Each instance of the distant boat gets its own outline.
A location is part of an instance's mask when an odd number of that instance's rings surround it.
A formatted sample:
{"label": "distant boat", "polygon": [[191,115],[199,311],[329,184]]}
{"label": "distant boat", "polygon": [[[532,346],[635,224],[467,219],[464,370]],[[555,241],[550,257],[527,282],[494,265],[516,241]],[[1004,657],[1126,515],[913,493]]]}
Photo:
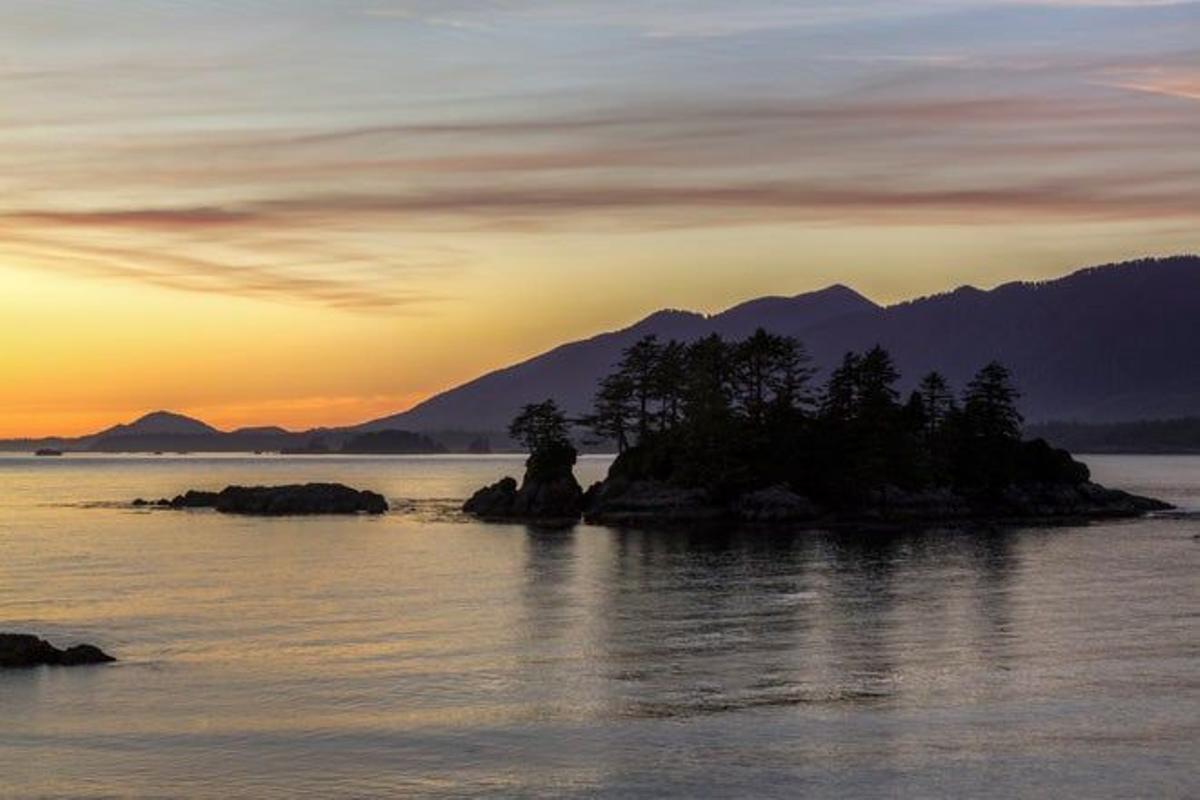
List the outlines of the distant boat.
{"label": "distant boat", "polygon": [[48,457],[57,457],[63,455],[63,451],[51,448],[42,448],[35,451],[35,456]]}

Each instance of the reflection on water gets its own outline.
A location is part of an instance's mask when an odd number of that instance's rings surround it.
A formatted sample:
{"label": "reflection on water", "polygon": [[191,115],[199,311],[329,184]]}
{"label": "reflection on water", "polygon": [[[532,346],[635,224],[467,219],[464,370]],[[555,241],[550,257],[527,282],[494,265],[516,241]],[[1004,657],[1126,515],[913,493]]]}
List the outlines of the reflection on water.
{"label": "reflection on water", "polygon": [[[123,658],[111,668],[0,674],[0,795],[65,797],[594,796],[1043,797],[1194,796],[1200,702],[1196,519],[1182,518],[1047,529],[935,530],[895,534],[806,531],[653,532],[585,527],[555,531],[474,524],[454,514],[455,499],[520,462],[501,459],[118,459],[46,463],[0,457],[0,626],[95,641]],[[206,513],[133,512],[117,501],[256,479],[334,479],[386,492],[399,511],[382,519],[246,520]],[[1104,461],[1108,481],[1142,487],[1166,485],[1187,503],[1200,496],[1200,485],[1179,480],[1200,462],[1128,459]]]}

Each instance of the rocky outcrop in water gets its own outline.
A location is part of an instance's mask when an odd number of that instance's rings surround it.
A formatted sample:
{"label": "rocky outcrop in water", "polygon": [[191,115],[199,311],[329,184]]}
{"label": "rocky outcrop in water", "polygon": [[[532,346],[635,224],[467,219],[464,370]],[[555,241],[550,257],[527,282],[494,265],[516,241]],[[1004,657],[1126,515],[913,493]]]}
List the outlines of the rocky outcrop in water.
{"label": "rocky outcrop in water", "polygon": [[519,488],[515,479],[507,477],[498,482],[477,491],[463,506],[464,512],[486,520],[505,520],[550,523],[571,523],[579,520],[583,507],[583,492],[573,475],[568,474],[546,479],[526,479]]}
{"label": "rocky outcrop in water", "polygon": [[476,491],[464,504],[463,508],[464,512],[486,519],[502,518],[509,515],[514,505],[519,486],[513,477],[505,477],[499,481]]}
{"label": "rocky outcrop in water", "polygon": [[117,660],[91,644],[78,644],[65,649],[57,648],[45,640],[31,634],[0,633],[0,668],[26,668],[40,666],[75,666],[108,663]]}
{"label": "rocky outcrop in water", "polygon": [[573,473],[578,451],[568,441],[555,441],[536,449],[527,460],[525,475],[519,488],[514,478],[507,477],[476,492],[463,506],[464,512],[486,520],[505,520],[534,522],[546,525],[571,524],[580,519],[584,505],[584,493]]}
{"label": "rocky outcrop in water", "polygon": [[139,507],[152,506],[176,509],[211,508],[221,513],[262,516],[380,514],[386,513],[389,507],[385,497],[374,492],[357,490],[338,483],[310,483],[278,486],[229,486],[219,492],[190,490],[170,500],[147,501],[140,498],[132,503]]}

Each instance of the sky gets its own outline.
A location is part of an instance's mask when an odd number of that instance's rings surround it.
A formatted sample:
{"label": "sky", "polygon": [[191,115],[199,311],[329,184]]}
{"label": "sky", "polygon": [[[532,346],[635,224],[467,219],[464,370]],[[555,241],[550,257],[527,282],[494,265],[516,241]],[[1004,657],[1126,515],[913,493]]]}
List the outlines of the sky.
{"label": "sky", "polygon": [[276,423],[295,428],[360,422],[402,410],[439,391],[569,340],[626,325],[663,306],[713,312],[749,298],[847,284],[882,303],[961,286],[1049,278],[1083,266],[1138,256],[1200,251],[1200,3],[1132,0],[578,0],[5,0],[0,10],[0,436],[86,433],[160,407],[190,413],[220,427]]}

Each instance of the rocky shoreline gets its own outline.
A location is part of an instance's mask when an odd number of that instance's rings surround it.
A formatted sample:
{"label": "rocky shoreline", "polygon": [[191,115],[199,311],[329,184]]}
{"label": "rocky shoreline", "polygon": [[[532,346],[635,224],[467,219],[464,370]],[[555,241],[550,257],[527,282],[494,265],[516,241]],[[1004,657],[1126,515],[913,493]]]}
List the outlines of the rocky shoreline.
{"label": "rocky shoreline", "polygon": [[704,489],[681,487],[655,480],[631,480],[614,475],[582,491],[572,475],[561,475],[549,480],[526,479],[520,486],[510,476],[475,493],[464,505],[462,511],[483,521],[528,523],[546,526],[568,526],[582,521],[598,525],[655,527],[710,524],[791,525],[839,526],[861,524],[905,524],[967,522],[1081,521],[1136,517],[1173,508],[1168,503],[1091,483],[1035,483],[1012,486],[990,494],[963,495],[944,487],[911,492],[892,486],[870,492],[865,502],[850,509],[828,509],[780,484],[719,500]]}
{"label": "rocky shoreline", "polygon": [[627,481],[609,478],[589,489],[582,518],[589,523],[605,525],[671,525],[713,522],[834,525],[870,523],[925,523],[991,521],[1078,521],[1135,517],[1172,508],[1169,504],[1088,482],[1080,484],[1033,484],[1009,487],[993,495],[969,497],[943,487],[913,492],[890,487],[872,492],[866,503],[852,509],[827,509],[781,485],[746,493],[722,503],[703,490],[681,488],[654,481]]}

